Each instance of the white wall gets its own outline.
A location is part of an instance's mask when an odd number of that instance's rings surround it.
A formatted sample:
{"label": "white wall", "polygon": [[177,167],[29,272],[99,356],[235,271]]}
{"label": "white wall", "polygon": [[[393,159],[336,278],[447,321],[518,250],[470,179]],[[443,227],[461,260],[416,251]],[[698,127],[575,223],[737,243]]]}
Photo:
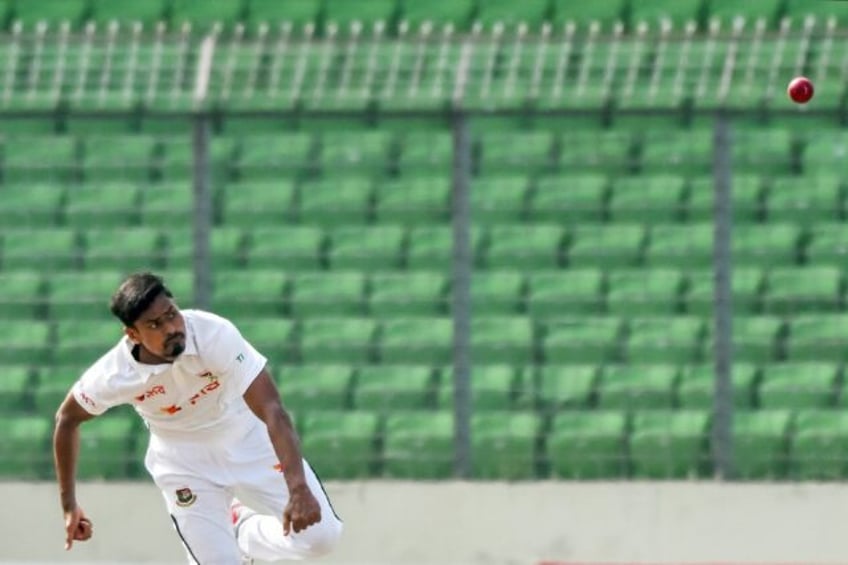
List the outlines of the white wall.
{"label": "white wall", "polygon": [[[451,564],[533,564],[544,560],[568,562],[757,563],[848,563],[848,485],[724,485],[709,483],[534,483],[530,484],[365,482],[328,484],[327,489],[347,528],[344,543],[336,555],[322,562],[338,564]],[[0,497],[4,510],[0,516],[0,562],[115,562],[182,563],[182,554],[157,490],[149,484],[81,484],[78,497],[95,524],[95,538],[65,554],[56,489],[52,484],[0,483]]]}

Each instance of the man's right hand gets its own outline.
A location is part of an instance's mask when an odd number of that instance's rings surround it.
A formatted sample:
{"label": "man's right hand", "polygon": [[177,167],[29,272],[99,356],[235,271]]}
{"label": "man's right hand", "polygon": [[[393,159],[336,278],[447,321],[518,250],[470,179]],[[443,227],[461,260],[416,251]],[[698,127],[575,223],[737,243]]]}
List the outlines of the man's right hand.
{"label": "man's right hand", "polygon": [[74,541],[85,541],[92,537],[93,529],[91,521],[86,517],[81,508],[77,506],[72,509],[64,512],[66,536],[65,550],[70,550]]}

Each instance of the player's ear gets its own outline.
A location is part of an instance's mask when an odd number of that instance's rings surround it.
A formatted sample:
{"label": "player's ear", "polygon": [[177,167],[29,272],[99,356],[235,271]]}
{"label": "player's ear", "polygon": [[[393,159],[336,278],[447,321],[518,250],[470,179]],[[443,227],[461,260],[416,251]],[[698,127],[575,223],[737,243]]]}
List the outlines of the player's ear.
{"label": "player's ear", "polygon": [[125,327],[124,332],[132,342],[136,344],[140,342],[140,337],[138,331],[133,327]]}

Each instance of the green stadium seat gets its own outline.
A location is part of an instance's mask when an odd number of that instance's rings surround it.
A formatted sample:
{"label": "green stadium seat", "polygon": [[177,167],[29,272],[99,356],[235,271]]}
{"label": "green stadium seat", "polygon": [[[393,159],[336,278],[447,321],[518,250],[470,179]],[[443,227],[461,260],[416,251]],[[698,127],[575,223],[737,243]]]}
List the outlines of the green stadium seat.
{"label": "green stadium seat", "polygon": [[824,222],[838,222],[843,212],[843,199],[840,177],[834,175],[806,176],[799,177],[774,178],[766,194],[766,214],[769,222],[790,222],[814,226]]}
{"label": "green stadium seat", "polygon": [[[522,373],[511,365],[476,365],[472,367],[469,382],[472,409],[476,412],[485,411],[498,411],[509,410],[514,407],[517,393],[521,387]],[[438,392],[438,406],[442,409],[454,409],[455,391],[455,376],[453,368],[447,366],[442,372],[441,382]]]}
{"label": "green stadium seat", "polygon": [[[821,174],[832,175],[844,160],[848,148],[846,144],[848,141],[842,128],[822,131],[817,129],[816,133],[808,137],[802,147],[801,164],[804,174],[813,176]],[[822,6],[835,4],[835,2],[829,1],[821,3]],[[841,95],[843,91],[836,91]],[[820,96],[823,93],[816,93]]]}
{"label": "green stadium seat", "polygon": [[595,398],[600,375],[598,367],[594,365],[548,365],[540,367],[538,378],[538,397],[540,406],[553,414],[565,409],[583,409],[588,408]]}
{"label": "green stadium seat", "polygon": [[16,319],[35,319],[43,316],[45,303],[44,292],[44,284],[40,275],[29,271],[10,271],[0,273],[0,317],[5,320]]}
{"label": "green stadium seat", "polygon": [[377,323],[370,319],[344,318],[318,318],[304,320],[301,325],[300,348],[301,359],[305,363],[319,363],[326,364],[339,363],[364,364],[373,360]]}
{"label": "green stadium seat", "polygon": [[157,274],[163,278],[168,289],[172,292],[174,300],[183,308],[192,308],[196,307],[196,303],[194,299],[194,272],[188,268],[183,269],[167,269],[157,271]]}
{"label": "green stadium seat", "polygon": [[189,0],[171,0],[171,15],[174,23],[180,25],[185,22],[189,23],[194,27],[200,28],[200,31],[208,31],[214,24],[219,23],[225,26],[229,26],[240,20],[243,15],[243,2],[239,0],[206,0],[200,3]]}
{"label": "green stadium seat", "polygon": [[598,222],[605,216],[609,187],[609,181],[601,174],[581,173],[541,177],[536,183],[529,200],[528,213],[531,221],[539,223],[554,223],[577,222],[581,223]]}
{"label": "green stadium seat", "polygon": [[121,479],[127,476],[130,464],[135,430],[138,418],[130,411],[115,411],[84,423],[80,430],[80,451],[77,468],[77,477],[82,480],[103,479]]}
{"label": "green stadium seat", "polygon": [[741,5],[733,0],[710,0],[709,6],[710,10],[710,16],[721,20],[727,23],[731,22],[735,17],[742,16],[749,20],[749,22],[762,18],[771,24],[777,17],[781,0],[762,0],[753,3]]}
{"label": "green stadium seat", "polygon": [[[156,153],[153,163],[153,173],[156,179],[170,181],[190,181],[193,177],[195,151],[193,143],[188,135],[173,135],[177,132],[168,132],[168,136],[158,138]],[[237,143],[235,138],[227,136],[214,136],[209,139],[207,146],[207,159],[211,178],[216,182],[228,181],[232,175],[234,159]]]}
{"label": "green stadium seat", "polygon": [[554,12],[553,23],[558,24],[569,21],[573,21],[582,24],[586,24],[592,21],[596,21],[606,24],[616,21],[623,17],[626,3],[622,0],[612,0],[608,2],[588,3],[575,3],[568,0],[553,0],[552,4]]}
{"label": "green stadium seat", "polygon": [[287,279],[285,273],[274,270],[258,269],[260,270],[237,271],[225,270],[213,272],[212,289],[212,310],[225,317],[278,317],[282,315],[285,298],[285,287]]}
{"label": "green stadium seat", "polygon": [[[741,314],[746,313],[752,314],[760,311],[761,295],[764,283],[764,275],[762,271],[756,268],[739,267],[732,270],[731,281],[731,295],[734,311]],[[688,286],[685,299],[686,311],[689,315],[711,316],[714,310],[715,302],[715,273],[711,271],[702,271],[698,270],[689,274],[687,278]]]}
{"label": "green stadium seat", "polygon": [[843,283],[840,268],[823,265],[822,267],[788,268],[776,268],[768,272],[763,302],[765,313],[783,315],[818,312],[827,313],[841,310],[843,303]]}
{"label": "green stadium seat", "polygon": [[[711,409],[714,404],[716,382],[715,369],[712,364],[700,364],[687,366],[682,369],[677,394],[680,407],[686,409]],[[754,390],[759,374],[756,366],[750,363],[734,363],[730,374],[733,405],[736,409],[749,409],[753,406]]]}
{"label": "green stadium seat", "polygon": [[[454,153],[453,142],[450,132],[446,131],[422,131],[413,129],[405,133],[401,138],[399,144],[398,166],[402,175],[425,172],[431,175],[434,171],[448,174],[453,164]],[[432,3],[427,8],[433,8]]]}
{"label": "green stadium seat", "polygon": [[795,417],[790,449],[791,464],[794,477],[800,480],[838,480],[846,477],[846,461],[848,461],[848,413],[843,412],[807,409],[798,411]]}
{"label": "green stadium seat", "polygon": [[546,319],[574,315],[596,315],[601,313],[602,309],[604,278],[601,270],[589,269],[576,269],[559,271],[537,271],[529,275],[527,306],[527,312],[534,319]]}
{"label": "green stadium seat", "polygon": [[159,233],[154,228],[140,227],[119,229],[93,229],[85,231],[85,251],[84,255],[86,269],[97,269],[101,270],[112,269],[121,270],[127,272],[141,270],[150,270],[163,266],[164,260],[163,241]]}
{"label": "green stadium seat", "polygon": [[471,355],[475,364],[496,364],[507,363],[517,366],[528,365],[533,363],[535,355],[533,322],[528,318],[520,317],[499,317],[474,317],[471,321]]}
{"label": "green stadium seat", "polygon": [[120,4],[110,0],[92,0],[92,21],[101,24],[106,24],[112,21],[127,22],[140,22],[144,24],[151,24],[164,20],[165,8],[165,0],[135,0],[130,4]]}
{"label": "green stadium seat", "polygon": [[261,23],[268,23],[272,29],[284,21],[300,25],[316,22],[323,5],[323,0],[291,0],[281,3],[277,0],[249,0],[248,4],[249,8],[247,22],[254,27]]}
{"label": "green stadium seat", "polygon": [[392,270],[400,267],[405,236],[404,230],[401,226],[393,225],[382,225],[369,227],[341,227],[330,231],[330,239],[329,262],[332,269],[353,269],[366,271],[383,269]]}
{"label": "green stadium seat", "polygon": [[642,226],[626,224],[610,225],[595,225],[585,224],[576,226],[572,242],[567,252],[569,266],[574,268],[595,267],[608,267],[621,268],[633,266],[637,266],[641,260],[642,252],[645,239],[645,231]]}
{"label": "green stadium seat", "polygon": [[4,414],[10,414],[21,413],[29,409],[32,402],[31,395],[34,384],[33,374],[29,368],[25,366],[10,365],[2,367],[3,377],[0,381],[0,409],[2,409]]}
{"label": "green stadium seat", "polygon": [[[735,137],[737,142],[733,144],[731,151],[734,169],[742,172],[759,173],[766,168],[771,174],[789,173],[791,169],[792,158],[791,157],[792,135],[789,130],[773,126],[763,128],[759,128],[738,131]],[[786,50],[793,49],[793,42],[786,42]],[[787,56],[788,52],[782,55]]]}
{"label": "green stadium seat", "polygon": [[388,131],[380,130],[324,132],[321,139],[320,169],[325,178],[342,178],[359,174],[366,176],[374,176],[390,172],[390,157],[393,146],[393,134]]}
{"label": "green stadium seat", "polygon": [[16,1],[13,10],[14,20],[21,22],[29,30],[34,30],[36,24],[43,22],[56,26],[61,23],[66,21],[74,25],[80,24],[87,11],[87,0],[40,0],[36,2],[26,1]]}
{"label": "green stadium seat", "polygon": [[546,364],[598,364],[612,362],[620,357],[620,343],[622,328],[621,320],[617,318],[603,318],[586,316],[551,321],[547,324],[546,333],[543,342],[543,352]]}
{"label": "green stadium seat", "polygon": [[684,189],[684,180],[682,176],[667,175],[633,176],[619,178],[613,183],[611,197],[609,203],[609,212],[610,220],[617,223],[624,222],[647,223],[674,222],[681,218]]}
{"label": "green stadium seat", "polygon": [[47,480],[51,475],[51,468],[52,458],[50,445],[51,429],[51,419],[38,416],[5,415],[0,418],[0,457],[3,461],[0,471],[0,475],[8,479],[19,479],[23,477],[33,477]]}
{"label": "green stadium seat", "polygon": [[247,317],[243,319],[234,319],[243,337],[249,342],[261,353],[269,358],[269,362],[273,364],[284,362],[290,363],[295,361],[296,355],[294,344],[295,325],[293,320],[277,318],[261,318]]}
{"label": "green stadium seat", "polygon": [[744,224],[735,226],[731,235],[731,244],[733,260],[736,264],[767,267],[792,265],[797,263],[799,256],[799,242],[801,234],[798,225],[775,223],[766,225],[756,225]]}
{"label": "green stadium seat", "polygon": [[452,24],[460,30],[465,29],[468,25],[475,6],[474,0],[434,0],[425,5],[416,0],[399,0],[402,8],[402,18],[414,27],[428,20],[436,24]]}
{"label": "green stadium seat", "polygon": [[434,373],[430,367],[419,365],[382,365],[360,367],[356,373],[355,386],[353,392],[353,404],[354,408],[386,413],[398,410],[433,408],[434,404],[435,388]]}
{"label": "green stadium seat", "polygon": [[137,134],[133,135],[93,135],[85,137],[84,146],[84,156],[82,161],[83,175],[87,183],[97,182],[122,181],[149,182],[152,178],[152,168],[156,145],[155,139],[150,135]]}
{"label": "green stadium seat", "polygon": [[634,476],[641,478],[689,478],[705,474],[705,464],[708,459],[707,441],[710,416],[709,411],[693,410],[669,411],[640,411],[633,416],[633,427],[629,443]]}
{"label": "green stadium seat", "polygon": [[547,268],[555,268],[560,264],[564,234],[563,229],[556,225],[536,224],[525,225],[501,225],[492,227],[489,234],[490,240],[488,251],[486,255],[486,264],[489,269],[507,269],[524,268],[528,269]]}
{"label": "green stadium seat", "polygon": [[846,348],[846,341],[848,334],[848,316],[837,314],[825,314],[819,315],[805,314],[796,316],[789,322],[789,333],[785,347],[787,359],[793,361],[848,361],[848,348]]}
{"label": "green stadium seat", "polygon": [[376,195],[375,214],[378,223],[403,225],[428,225],[448,222],[450,218],[451,202],[451,183],[449,177],[441,176],[424,177],[420,176],[411,177],[407,176],[400,180],[380,184]]}
{"label": "green stadium seat", "polygon": [[79,229],[96,228],[121,228],[138,223],[141,200],[141,190],[139,186],[129,182],[119,181],[91,184],[87,183],[79,186],[69,187],[66,192],[66,198],[64,219],[67,226]]}
{"label": "green stadium seat", "polygon": [[113,318],[109,308],[109,300],[118,288],[123,279],[122,272],[113,270],[101,271],[63,272],[52,274],[47,280],[46,296],[49,318],[53,320],[88,319],[106,320]]}
{"label": "green stadium seat", "polygon": [[221,210],[222,224],[230,226],[273,226],[287,223],[292,220],[294,212],[295,184],[291,179],[282,178],[273,180],[244,182],[228,184],[223,191]]}
{"label": "green stadium seat", "polygon": [[415,364],[444,365],[452,361],[453,349],[453,323],[451,319],[441,318],[426,319],[422,318],[396,318],[387,320],[383,323],[379,347],[379,355],[382,362],[388,364]]}
{"label": "green stadium seat", "polygon": [[303,450],[310,463],[324,479],[363,479],[373,476],[377,463],[378,456],[376,447],[379,427],[379,420],[377,414],[361,411],[310,411],[303,417],[300,428]]}
{"label": "green stadium seat", "polygon": [[[561,170],[576,174],[591,173],[599,173],[608,174],[612,172],[621,173],[632,171],[634,164],[634,157],[635,139],[631,132],[613,129],[604,131],[594,130],[586,130],[570,133],[566,142],[562,144],[559,159],[559,165]],[[556,105],[562,106],[561,99]]]}
{"label": "green stadium seat", "polygon": [[[38,371],[37,386],[33,397],[35,414],[47,418],[53,418],[63,400],[65,399],[71,388],[84,372],[88,366],[97,359],[87,359],[84,365],[62,366],[51,364],[45,364],[39,367]],[[115,342],[117,343],[117,336]]]}
{"label": "green stadium seat", "polygon": [[471,311],[477,316],[502,315],[514,315],[519,313],[523,295],[524,279],[522,273],[515,271],[478,271],[473,273],[470,284],[471,304]]}
{"label": "green stadium seat", "polygon": [[[211,265],[216,269],[231,269],[243,267],[244,262],[245,235],[240,228],[228,227],[215,227],[211,232],[209,244],[209,249]],[[164,255],[169,268],[185,269],[193,264],[195,253],[194,235],[191,230],[183,229],[176,229],[172,230],[163,230],[162,235],[164,239]],[[271,230],[269,237],[280,235]]]}
{"label": "green stadium seat", "polygon": [[437,272],[420,271],[405,273],[378,273],[371,276],[368,302],[370,315],[387,320],[392,317],[423,316],[431,317],[445,315],[448,310],[448,282],[442,274]]}
{"label": "green stadium seat", "polygon": [[552,475],[557,478],[570,479],[609,479],[626,477],[628,460],[625,449],[627,440],[627,417],[624,412],[614,411],[593,411],[571,411],[561,412],[555,415],[547,441],[547,449]]}
{"label": "green stadium seat", "polygon": [[[408,233],[407,267],[412,270],[430,270],[446,272],[451,270],[453,257],[453,235],[451,227],[445,226],[430,226],[413,227]],[[470,247],[473,258],[481,245],[483,232],[472,226],[470,236]]]}
{"label": "green stadium seat", "polygon": [[521,220],[523,216],[528,189],[528,180],[526,176],[505,174],[473,179],[470,189],[470,200],[472,223],[476,224],[487,225],[502,223],[513,224]]}
{"label": "green stadium seat", "polygon": [[704,4],[703,0],[653,0],[648,3],[635,2],[631,4],[631,11],[630,16],[633,22],[646,22],[653,28],[663,20],[670,20],[675,27],[682,28],[687,22],[695,22],[699,20],[701,9]]}
{"label": "green stadium seat", "polygon": [[366,177],[346,176],[337,178],[325,179],[314,182],[306,182],[300,185],[298,191],[299,202],[298,207],[300,221],[304,224],[330,228],[335,226],[348,224],[361,225],[367,222],[371,216],[372,181]]}
{"label": "green stadium seat", "polygon": [[[511,131],[507,132],[490,133],[483,136],[480,161],[480,168],[483,175],[497,175],[514,172],[517,168],[523,171],[534,172],[550,170],[554,165],[555,138],[552,131]],[[515,13],[514,4],[510,9]],[[535,2],[538,0],[529,0]]]}
{"label": "green stadium seat", "polygon": [[479,479],[498,480],[507,480],[530,479],[535,477],[538,458],[536,450],[537,441],[541,427],[538,415],[532,413],[482,412],[473,414],[471,420],[471,448],[472,476]]}
{"label": "green stadium seat", "polygon": [[59,136],[16,136],[6,138],[2,144],[3,156],[3,179],[5,183],[68,182],[73,179],[77,163],[77,146],[75,138]]}
{"label": "green stadium seat", "polygon": [[792,362],[766,366],[763,370],[763,378],[759,388],[759,405],[765,409],[782,409],[831,408],[836,405],[840,373],[838,365],[822,362]]}
{"label": "green stadium seat", "polygon": [[235,157],[234,166],[236,177],[241,180],[247,179],[278,178],[282,176],[288,176],[310,169],[316,142],[313,137],[306,133],[294,132],[282,134],[256,134],[244,136]]}
{"label": "green stadium seat", "polygon": [[50,272],[78,267],[81,262],[81,253],[78,235],[70,229],[35,229],[31,230],[5,230],[0,233],[2,240],[2,265],[5,270],[36,270],[42,272]]}
{"label": "green stadium seat", "polygon": [[0,190],[0,223],[5,229],[12,228],[44,228],[59,224],[62,203],[64,198],[65,189],[61,184],[45,183],[27,183],[18,185],[5,185]]}
{"label": "green stadium seat", "polygon": [[737,411],[733,417],[734,464],[736,473],[741,479],[773,479],[782,477],[786,473],[788,461],[787,445],[789,432],[792,421],[792,413],[786,410]]}
{"label": "green stadium seat", "polygon": [[658,363],[685,364],[699,361],[703,354],[702,340],[706,329],[703,319],[692,317],[678,316],[669,318],[653,317],[637,318],[630,321],[629,328],[629,337],[626,348],[626,357],[630,363]]}
{"label": "green stadium seat", "polygon": [[325,236],[318,227],[304,226],[286,227],[273,227],[255,228],[250,232],[247,256],[247,263],[250,268],[266,268],[283,269],[295,271],[302,270],[316,270],[321,267]]}
{"label": "green stadium seat", "polygon": [[153,184],[146,186],[141,192],[141,225],[148,227],[167,228],[174,225],[191,225],[194,217],[194,195],[190,181],[177,181]]}
{"label": "green stadium seat", "polygon": [[786,0],[785,7],[786,15],[792,18],[795,22],[799,23],[809,16],[816,17],[818,25],[823,25],[832,18],[840,24],[844,25],[848,20],[848,7],[843,2],[830,0],[829,1],[812,3],[802,0]]}
{"label": "green stadium seat", "polygon": [[[773,361],[780,356],[780,345],[786,331],[784,323],[778,318],[766,316],[735,316],[733,320],[733,357],[735,361],[761,364]],[[714,339],[711,335],[707,340],[707,351],[712,351],[714,347]]]}
{"label": "green stadium seat", "polygon": [[507,25],[513,25],[523,23],[536,27],[549,17],[549,0],[532,0],[528,2],[523,2],[521,8],[517,10],[515,4],[509,0],[488,0],[480,3],[476,20],[486,26],[490,26],[500,23]]}
{"label": "green stadium seat", "polygon": [[683,279],[681,273],[675,269],[655,268],[640,270],[619,270],[611,272],[608,276],[607,310],[610,314],[619,315],[671,315],[681,312],[681,294],[683,286]]}
{"label": "green stadium seat", "polygon": [[452,413],[445,411],[430,412],[416,411],[390,413],[386,418],[383,457],[383,474],[388,478],[429,479],[442,479],[450,476],[453,468],[454,422]]}
{"label": "green stadium seat", "polygon": [[625,365],[608,365],[603,371],[598,388],[598,408],[609,410],[640,410],[669,409],[674,407],[675,399],[675,390],[679,375],[678,369],[672,365],[652,365],[629,364]]}
{"label": "green stadium seat", "polygon": [[343,25],[349,24],[355,21],[367,23],[379,21],[389,22],[395,15],[396,8],[395,0],[371,0],[366,3],[360,3],[352,4],[347,0],[324,0],[327,20],[333,22]]}
{"label": "green stadium seat", "polygon": [[[731,203],[733,219],[738,222],[749,222],[758,221],[764,213],[764,206],[765,190],[763,181],[760,176],[749,174],[734,174],[731,180]],[[715,216],[715,199],[716,191],[714,178],[710,176],[704,177],[700,176],[691,180],[689,184],[689,193],[685,205],[686,217],[689,222],[709,222],[711,226]]]}
{"label": "green stadium seat", "polygon": [[711,173],[712,167],[713,145],[713,133],[711,129],[695,128],[697,129],[685,129],[654,131],[649,130],[640,135],[641,171],[648,174],[654,174],[685,173],[690,175]]}
{"label": "green stadium seat", "polygon": [[123,335],[121,323],[116,319],[109,322],[90,320],[68,320],[60,319],[56,324],[56,342],[52,357],[53,362],[60,365],[80,365],[92,364],[116,345]]}
{"label": "green stadium seat", "polygon": [[306,318],[324,316],[349,316],[356,317],[365,315],[365,275],[360,272],[342,272],[336,271],[331,273],[300,273],[290,279],[289,300],[290,311],[293,316],[299,318]]}
{"label": "green stadium seat", "polygon": [[848,224],[837,224],[819,223],[809,228],[810,240],[807,246],[805,252],[808,263],[812,265],[833,265],[841,268],[845,265],[848,258]]}
{"label": "green stadium seat", "polygon": [[315,410],[341,410],[347,408],[351,405],[350,399],[353,374],[353,368],[347,365],[327,364],[310,364],[306,365],[286,365],[274,371],[276,381],[280,389],[285,405],[308,414]]}

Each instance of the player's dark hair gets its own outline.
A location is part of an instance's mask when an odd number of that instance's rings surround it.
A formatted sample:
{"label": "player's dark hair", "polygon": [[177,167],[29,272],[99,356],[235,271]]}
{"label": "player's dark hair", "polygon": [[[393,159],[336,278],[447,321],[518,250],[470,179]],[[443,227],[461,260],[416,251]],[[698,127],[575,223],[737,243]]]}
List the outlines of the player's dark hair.
{"label": "player's dark hair", "polygon": [[170,298],[172,294],[165,285],[162,278],[149,272],[133,273],[124,280],[112,297],[110,303],[110,311],[127,327],[132,327],[144,311],[162,294]]}

